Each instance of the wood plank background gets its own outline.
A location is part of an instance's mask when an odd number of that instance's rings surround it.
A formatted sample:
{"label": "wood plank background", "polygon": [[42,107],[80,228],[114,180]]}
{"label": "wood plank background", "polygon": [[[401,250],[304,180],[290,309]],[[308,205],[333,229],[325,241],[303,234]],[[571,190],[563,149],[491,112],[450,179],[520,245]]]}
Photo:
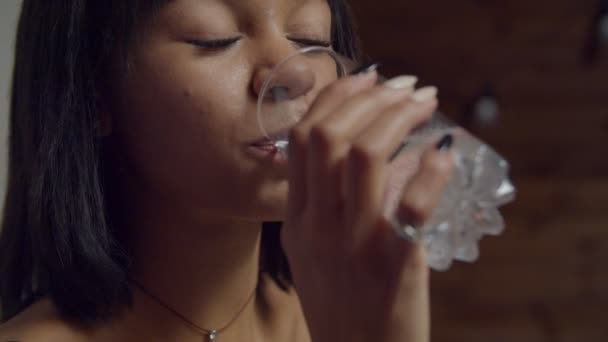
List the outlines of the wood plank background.
{"label": "wood plank background", "polygon": [[[518,189],[518,201],[502,209],[509,228],[503,236],[483,239],[481,246],[481,260],[473,264],[457,264],[447,273],[433,273],[433,342],[526,342],[530,341],[571,342],[608,342],[608,43],[601,47],[593,64],[585,60],[584,53],[599,0],[486,1],[476,0],[447,1],[429,0],[352,0],[359,23],[359,30],[369,59],[382,62],[381,72],[389,76],[403,73],[419,75],[423,84],[434,84],[440,88],[441,110],[457,121],[470,124],[468,128],[493,146],[511,162],[513,179]],[[483,125],[470,120],[470,104],[487,85],[491,85],[500,104],[500,117],[494,125]]]}

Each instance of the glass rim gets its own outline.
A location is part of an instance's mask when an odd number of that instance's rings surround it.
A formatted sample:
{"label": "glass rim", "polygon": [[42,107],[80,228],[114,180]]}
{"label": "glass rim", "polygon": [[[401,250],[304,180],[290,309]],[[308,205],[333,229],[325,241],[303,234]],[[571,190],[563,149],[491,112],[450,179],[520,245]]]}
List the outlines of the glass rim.
{"label": "glass rim", "polygon": [[328,47],[314,46],[309,46],[297,50],[272,67],[272,71],[271,72],[262,85],[262,90],[258,96],[256,107],[256,118],[258,123],[258,127],[266,138],[271,138],[270,137],[262,121],[262,107],[266,93],[276,71],[294,58],[298,56],[312,52],[324,52],[334,59],[338,68],[338,79],[346,75],[346,66],[343,60],[345,57]]}

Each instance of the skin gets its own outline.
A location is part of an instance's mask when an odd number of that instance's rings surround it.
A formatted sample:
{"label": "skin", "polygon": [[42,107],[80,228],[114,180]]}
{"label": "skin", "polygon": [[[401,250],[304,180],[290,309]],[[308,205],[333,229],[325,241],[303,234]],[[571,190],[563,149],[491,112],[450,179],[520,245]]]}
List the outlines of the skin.
{"label": "skin", "polygon": [[[256,123],[255,106],[260,87],[273,66],[300,47],[292,38],[329,40],[331,17],[324,0],[174,0],[145,25],[143,38],[132,47],[133,71],[117,84],[117,94],[102,117],[121,167],[120,186],[124,200],[120,225],[128,233],[134,264],[134,278],[184,316],[206,328],[218,328],[231,319],[257,286],[256,296],[230,328],[220,336],[220,341],[404,341],[421,342],[429,340],[428,296],[428,273],[421,248],[396,238],[382,214],[386,177],[386,160],[411,129],[428,118],[437,106],[436,98],[420,103],[411,100],[412,89],[395,90],[376,84],[376,72],[344,78],[326,87],[313,89],[308,100],[313,104],[291,133],[290,162],[286,168],[252,157],[248,145],[262,137]],[[47,341],[201,341],[201,337],[141,292],[135,291],[135,306],[109,322],[86,328],[61,320],[48,300],[39,301],[0,329],[0,340]],[[452,154],[431,149],[424,155],[419,171],[410,179],[400,205],[416,223],[424,222],[436,204],[452,168]],[[258,276],[261,221],[285,220],[282,241],[294,273],[296,288],[284,293],[266,275]],[[242,40],[217,51],[194,46],[190,41],[238,37]],[[326,74],[320,65],[313,70],[319,78]]]}

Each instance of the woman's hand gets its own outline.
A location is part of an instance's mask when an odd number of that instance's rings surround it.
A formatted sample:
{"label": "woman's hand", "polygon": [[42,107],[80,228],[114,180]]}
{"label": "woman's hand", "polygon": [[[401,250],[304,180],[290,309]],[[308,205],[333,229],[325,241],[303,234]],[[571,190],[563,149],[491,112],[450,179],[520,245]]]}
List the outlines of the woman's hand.
{"label": "woman's hand", "polygon": [[[282,242],[291,266],[295,284],[311,334],[314,342],[370,341],[391,342],[429,342],[429,312],[428,273],[423,247],[398,238],[383,215],[388,159],[412,129],[430,118],[437,106],[436,93],[430,88],[414,94],[412,86],[394,89],[386,85],[375,85],[377,73],[371,72],[339,80],[322,91],[303,120],[291,132],[289,150],[289,192],[288,215],[282,234]],[[400,212],[405,214],[412,225],[421,224],[435,207],[448,180],[452,167],[452,153],[433,148],[425,153],[418,172],[410,179],[400,204]],[[389,82],[396,88],[406,82],[397,79]]]}

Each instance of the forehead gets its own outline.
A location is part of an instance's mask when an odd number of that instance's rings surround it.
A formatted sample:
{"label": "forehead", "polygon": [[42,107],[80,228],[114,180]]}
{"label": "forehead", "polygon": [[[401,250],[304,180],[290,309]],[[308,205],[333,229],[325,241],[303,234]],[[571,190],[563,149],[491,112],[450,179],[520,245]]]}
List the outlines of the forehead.
{"label": "forehead", "polygon": [[267,11],[287,11],[303,7],[307,7],[313,5],[327,4],[327,0],[197,0],[200,1],[206,1],[223,3],[227,6],[236,11],[262,12]]}
{"label": "forehead", "polygon": [[171,0],[167,2],[169,9],[177,10],[185,15],[189,11],[200,11],[212,13],[229,13],[241,18],[256,18],[273,17],[279,15],[288,15],[295,11],[302,10],[309,10],[311,15],[319,17],[324,16],[322,12],[329,14],[329,5],[327,0]]}

